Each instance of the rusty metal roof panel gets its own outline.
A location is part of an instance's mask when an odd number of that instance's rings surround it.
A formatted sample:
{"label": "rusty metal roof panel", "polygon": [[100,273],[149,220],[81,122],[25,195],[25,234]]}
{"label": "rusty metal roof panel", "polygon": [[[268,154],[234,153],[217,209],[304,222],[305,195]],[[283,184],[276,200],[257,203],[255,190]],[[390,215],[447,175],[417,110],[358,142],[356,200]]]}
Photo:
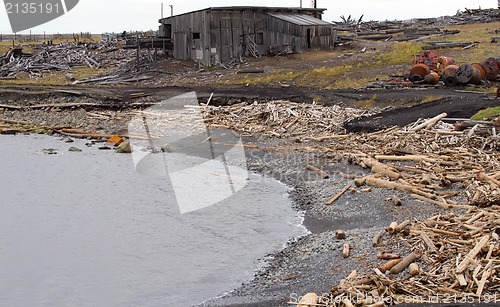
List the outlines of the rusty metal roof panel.
{"label": "rusty metal roof panel", "polygon": [[268,15],[297,25],[304,26],[326,25],[331,25],[331,23],[329,23],[320,19],[316,18],[315,17],[303,14],[283,13],[268,13]]}

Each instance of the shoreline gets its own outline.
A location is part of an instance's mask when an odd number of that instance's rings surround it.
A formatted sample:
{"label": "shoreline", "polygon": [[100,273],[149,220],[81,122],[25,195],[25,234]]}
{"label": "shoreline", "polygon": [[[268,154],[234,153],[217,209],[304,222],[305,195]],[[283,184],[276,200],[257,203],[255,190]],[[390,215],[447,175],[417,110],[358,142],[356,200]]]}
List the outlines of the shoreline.
{"label": "shoreline", "polygon": [[[242,285],[225,296],[196,306],[211,307],[244,307],[287,306],[293,295],[301,296],[309,292],[315,292],[319,295],[327,295],[332,287],[354,270],[368,272],[376,261],[373,257],[372,237],[382,228],[386,227],[393,219],[424,218],[440,211],[427,204],[423,204],[397,193],[403,200],[405,204],[404,210],[395,210],[395,206],[385,200],[395,193],[384,190],[374,190],[365,195],[360,192],[349,192],[342,196],[334,205],[327,207],[324,202],[352,180],[342,178],[341,174],[348,169],[353,173],[358,173],[362,170],[350,165],[345,161],[341,161],[336,171],[332,168],[331,178],[307,181],[284,180],[280,182],[292,187],[290,197],[295,210],[304,212],[304,226],[311,233],[295,240],[282,250],[273,254],[263,272],[257,272],[251,282]],[[299,178],[307,178],[306,158],[300,156],[285,161],[277,157],[273,160],[266,162],[254,161],[250,168],[277,179],[289,177],[291,172]],[[348,236],[347,241],[354,246],[353,255],[345,260],[342,256],[342,246],[345,241],[336,239],[336,233],[339,229],[344,230]],[[344,216],[338,216],[338,211],[342,211]],[[353,205],[357,208],[345,208]]]}
{"label": "shoreline", "polygon": [[[299,138],[289,135],[278,137],[265,136],[255,132],[252,137],[245,137],[244,141],[249,169],[257,173],[269,176],[292,188],[290,197],[294,211],[304,213],[304,226],[313,233],[294,241],[278,252],[273,253],[264,270],[257,272],[251,281],[240,286],[224,297],[208,301],[200,306],[288,306],[287,302],[293,294],[303,295],[309,292],[329,293],[330,289],[356,269],[360,275],[381,264],[372,245],[372,238],[381,229],[385,229],[391,222],[426,218],[451,211],[414,199],[407,193],[376,188],[354,187],[353,178],[372,174],[370,168],[362,168],[359,160],[353,163],[352,146],[357,150],[364,149],[373,154],[377,154],[377,146],[384,147],[389,140],[375,139],[382,134],[349,134],[349,140],[333,139],[319,142],[314,138]],[[86,111],[82,108],[79,112],[34,113],[18,111],[11,112],[20,119],[34,120],[34,115],[41,114],[36,120],[64,124],[77,123],[85,127],[100,127],[108,133],[123,127],[133,109],[114,111],[115,115]],[[403,117],[405,121],[418,117],[433,117],[434,113],[453,106],[453,111],[477,104],[477,94],[465,93],[456,93],[446,100],[428,103],[419,108],[415,107],[393,110],[378,118],[379,122],[388,116],[396,118]],[[330,205],[324,204],[349,184],[353,187]],[[395,146],[385,149],[390,153],[407,154],[411,151],[402,144],[400,149]],[[347,242],[353,247],[349,258],[342,257],[342,246]],[[328,173],[328,179],[309,169],[310,164]],[[395,195],[402,200],[403,206],[397,207],[388,200]],[[408,97],[415,93],[393,91],[390,95]],[[336,230],[345,230],[347,239],[336,239]],[[489,104],[494,102],[486,95],[481,94],[481,103]],[[401,246],[397,251],[403,254],[411,249],[407,246]],[[366,137],[374,137],[373,145],[363,143]],[[89,113],[93,116],[98,115],[106,118],[88,120]],[[248,111],[250,105],[235,106]],[[444,91],[429,91],[424,95],[430,95]],[[460,185],[454,189],[464,190],[464,186]],[[232,122],[222,122],[224,128]],[[453,197],[452,202],[463,201]],[[317,131],[311,131],[310,135],[315,135]]]}

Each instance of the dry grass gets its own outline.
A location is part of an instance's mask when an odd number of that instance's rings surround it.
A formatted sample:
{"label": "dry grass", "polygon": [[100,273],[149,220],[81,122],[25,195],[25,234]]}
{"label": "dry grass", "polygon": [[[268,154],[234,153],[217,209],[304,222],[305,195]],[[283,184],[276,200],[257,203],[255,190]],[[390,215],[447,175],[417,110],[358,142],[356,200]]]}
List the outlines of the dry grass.
{"label": "dry grass", "polygon": [[0,85],[32,85],[53,86],[64,85],[72,82],[65,78],[66,74],[70,74],[77,79],[80,79],[92,76],[98,74],[106,73],[110,70],[102,68],[98,69],[86,67],[75,67],[70,71],[62,71],[46,73],[43,73],[42,77],[32,77],[27,73],[23,72],[18,74],[16,79],[12,80],[0,80]]}
{"label": "dry grass", "polygon": [[462,31],[458,34],[430,39],[429,41],[442,41],[444,40],[454,42],[475,42],[479,44],[475,47],[467,50],[462,50],[462,48],[446,49],[436,51],[441,54],[454,57],[458,63],[474,63],[479,62],[489,57],[496,56],[500,53],[500,44],[491,43],[491,37],[500,35],[494,33],[495,29],[500,29],[500,22],[494,22],[496,23],[474,24],[465,25],[446,27],[450,30],[458,30]]}

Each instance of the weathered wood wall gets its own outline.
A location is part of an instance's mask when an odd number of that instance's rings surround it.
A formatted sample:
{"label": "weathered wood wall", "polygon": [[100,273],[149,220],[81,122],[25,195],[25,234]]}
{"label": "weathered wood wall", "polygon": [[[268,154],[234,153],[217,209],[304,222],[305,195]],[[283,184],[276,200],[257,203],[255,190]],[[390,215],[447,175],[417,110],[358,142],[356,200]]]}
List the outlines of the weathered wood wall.
{"label": "weathered wood wall", "polygon": [[300,53],[308,50],[333,49],[336,41],[336,33],[331,25],[300,25],[268,15],[265,11],[253,10],[213,10],[207,9],[177,16],[174,16],[163,21],[164,23],[172,25],[172,34],[174,46],[174,57],[180,59],[192,59],[209,66],[218,63],[226,63],[233,59],[251,55],[247,48],[249,38],[256,43],[256,49],[259,54],[264,55],[270,53],[289,52]]}

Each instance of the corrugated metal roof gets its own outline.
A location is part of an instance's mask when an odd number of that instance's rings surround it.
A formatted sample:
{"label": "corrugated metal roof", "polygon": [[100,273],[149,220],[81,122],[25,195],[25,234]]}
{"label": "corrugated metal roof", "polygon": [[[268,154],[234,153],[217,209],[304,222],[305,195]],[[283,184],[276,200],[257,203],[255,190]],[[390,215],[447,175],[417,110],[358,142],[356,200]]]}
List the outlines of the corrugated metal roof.
{"label": "corrugated metal roof", "polygon": [[173,16],[169,16],[161,19],[159,21],[171,19],[173,17],[181,16],[197,12],[206,11],[254,11],[275,12],[287,12],[291,13],[312,12],[317,12],[323,14],[323,12],[327,10],[326,8],[310,8],[288,7],[270,7],[248,6],[231,6],[229,7],[211,7],[195,11],[185,13]]}
{"label": "corrugated metal roof", "polygon": [[320,19],[307,15],[303,14],[277,13],[269,13],[267,14],[271,16],[297,25],[303,26],[314,25],[331,25],[331,23],[329,23]]}

